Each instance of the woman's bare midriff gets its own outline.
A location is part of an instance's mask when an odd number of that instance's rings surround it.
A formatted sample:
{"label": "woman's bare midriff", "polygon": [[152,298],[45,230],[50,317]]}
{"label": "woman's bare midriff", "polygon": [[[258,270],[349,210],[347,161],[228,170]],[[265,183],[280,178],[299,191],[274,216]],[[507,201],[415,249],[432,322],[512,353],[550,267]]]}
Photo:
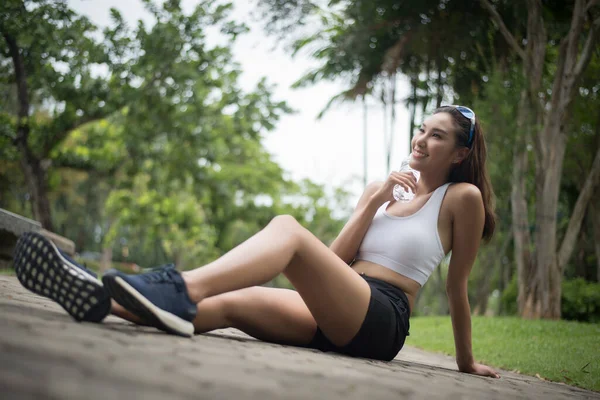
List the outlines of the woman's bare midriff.
{"label": "woman's bare midriff", "polygon": [[400,274],[378,264],[363,260],[357,260],[352,264],[352,268],[358,273],[374,278],[382,280],[399,288],[404,291],[408,298],[411,312],[414,308],[414,303],[418,292],[421,287],[421,285],[417,282]]}

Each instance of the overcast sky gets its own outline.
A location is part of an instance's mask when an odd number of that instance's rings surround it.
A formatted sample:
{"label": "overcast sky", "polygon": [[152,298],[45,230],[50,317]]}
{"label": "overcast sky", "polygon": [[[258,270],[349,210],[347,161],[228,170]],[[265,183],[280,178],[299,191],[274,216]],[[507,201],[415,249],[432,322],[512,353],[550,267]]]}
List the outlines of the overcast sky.
{"label": "overcast sky", "polygon": [[[297,113],[282,118],[275,130],[265,135],[264,145],[277,161],[293,179],[309,178],[330,187],[345,185],[353,193],[352,202],[356,201],[362,190],[363,168],[363,112],[361,103],[347,103],[336,105],[320,120],[315,119],[331,97],[348,88],[342,83],[322,82],[306,89],[290,89],[291,84],[309,70],[318,65],[305,53],[293,57],[276,44],[276,39],[265,34],[260,26],[251,16],[253,0],[232,0],[235,7],[233,18],[250,26],[250,32],[239,37],[233,48],[234,58],[240,63],[243,73],[240,86],[251,91],[261,77],[266,76],[269,83],[276,84],[275,95],[276,100],[285,100]],[[111,7],[117,8],[132,26],[140,18],[148,25],[154,22],[139,0],[69,0],[70,6],[78,12],[85,15],[98,25],[104,27],[110,23],[109,12]],[[368,113],[368,181],[384,179],[387,175],[385,157],[382,106],[371,100]],[[402,103],[396,107],[397,119],[391,168],[398,168],[402,158],[408,154],[408,112]],[[400,77],[396,98],[400,100],[408,96],[408,84]],[[197,2],[193,0],[183,0],[184,9],[191,10]],[[217,42],[219,38],[210,38]]]}

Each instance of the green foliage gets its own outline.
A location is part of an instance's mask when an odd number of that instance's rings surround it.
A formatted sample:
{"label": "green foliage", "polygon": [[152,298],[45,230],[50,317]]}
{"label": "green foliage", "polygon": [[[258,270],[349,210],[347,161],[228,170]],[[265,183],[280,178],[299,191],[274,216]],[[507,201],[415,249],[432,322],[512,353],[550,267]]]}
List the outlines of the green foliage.
{"label": "green foliage", "polygon": [[125,227],[129,228],[127,237],[138,234],[158,238],[167,256],[176,261],[178,267],[193,266],[210,261],[218,253],[214,247],[214,236],[213,227],[206,223],[206,216],[201,204],[192,194],[189,187],[181,187],[175,182],[168,188],[153,188],[149,186],[150,178],[149,174],[138,174],[135,178],[131,189],[114,190],[107,199],[106,206],[108,216],[110,220],[114,221],[110,229],[104,238],[105,245],[110,246],[114,243]]}
{"label": "green foliage", "polygon": [[578,278],[571,280],[566,280],[562,282],[561,310],[562,318],[569,320],[598,323],[600,322],[600,283],[591,282],[587,282],[582,278]]}
{"label": "green foliage", "polygon": [[[533,376],[537,374],[548,380],[565,383],[596,391],[600,389],[600,325],[569,321],[535,320],[525,320],[513,317],[472,317],[472,337],[473,355],[477,361],[495,367]],[[455,356],[452,325],[450,317],[418,317],[410,319],[411,329],[406,344]]]}
{"label": "green foliage", "polygon": [[[119,87],[110,85],[109,81],[93,72],[95,66],[108,63],[106,49],[94,38],[98,29],[86,18],[75,14],[64,1],[36,0],[21,1],[9,0],[0,7],[0,30],[7,41],[11,38],[23,56],[23,70],[28,92],[25,100],[35,107],[32,117],[26,122],[31,130],[27,142],[34,154],[41,158],[45,157],[64,140],[69,131],[89,121],[101,118],[113,112],[122,104]],[[4,129],[10,137],[15,138],[18,124],[23,123],[16,118],[18,111],[14,94],[4,96],[0,114]],[[6,91],[10,91],[10,85],[17,84],[17,75],[9,52],[3,50],[0,54],[0,81]],[[10,151],[10,147],[2,147],[2,151]]]}
{"label": "green foliage", "polygon": [[[562,240],[568,227],[571,211],[575,206],[580,192],[592,166],[595,149],[600,148],[600,83],[597,77],[600,76],[600,57],[594,57],[582,79],[572,109],[573,116],[568,128],[570,132],[565,157],[559,197],[557,237]],[[571,279],[581,277],[591,281],[598,281],[597,259],[600,255],[595,252],[595,245],[597,241],[594,235],[596,221],[591,211],[593,205],[596,210],[600,210],[600,192],[596,188],[596,193],[592,197],[582,224],[581,231],[573,256],[565,269],[565,279]]]}
{"label": "green foliage", "polygon": [[[600,283],[585,281],[582,277],[570,280],[563,280],[561,287],[561,315],[563,319],[597,323],[600,322]],[[511,281],[510,285],[506,288],[502,295],[503,307],[507,314],[512,315],[517,314],[517,302],[518,290],[516,276]]]}
{"label": "green foliage", "polygon": [[[182,269],[203,265],[255,233],[279,213],[291,213],[326,240],[331,240],[342,221],[331,216],[331,206],[345,202],[346,193],[327,194],[323,187],[305,181],[297,184],[283,179],[284,172],[263,147],[262,138],[284,114],[292,112],[285,102],[273,99],[271,86],[263,78],[252,91],[242,92],[239,83],[241,72],[231,53],[232,42],[248,28],[229,18],[233,6],[212,0],[201,1],[188,13],[184,12],[179,1],[156,2],[144,1],[145,8],[153,15],[157,23],[128,25],[118,10],[111,9],[112,22],[102,33],[88,20],[69,9],[67,3],[45,0],[11,1],[1,6],[0,31],[13,36],[21,50],[28,55],[26,69],[32,113],[27,145],[38,159],[46,160],[50,202],[55,231],[75,240],[79,251],[112,250],[115,260],[147,266],[173,261]],[[13,144],[19,109],[15,70],[7,52],[0,53],[0,184],[0,206],[31,216],[27,207],[28,189],[18,165],[24,156]],[[219,29],[224,45],[210,45],[206,38],[208,29]]]}
{"label": "green foliage", "polygon": [[[129,107],[116,122],[124,127],[123,144],[129,157],[123,161],[117,185],[119,189],[109,199],[107,211],[112,222],[111,229],[105,243],[114,242],[118,237],[131,242],[134,226],[160,243],[166,257],[177,259],[180,268],[200,265],[218,255],[224,244],[233,245],[245,235],[228,240],[224,237],[233,231],[228,227],[257,195],[277,194],[283,184],[281,168],[272,161],[260,142],[263,132],[270,130],[282,114],[291,111],[284,102],[271,100],[271,89],[263,79],[252,93],[243,93],[237,84],[241,72],[233,61],[230,49],[222,46],[208,47],[204,40],[206,26],[220,26],[230,44],[245,28],[226,19],[231,8],[207,1],[199,4],[191,14],[185,15],[177,2],[165,3],[162,8],[146,3],[158,21],[150,30],[140,23],[134,33],[122,25],[117,10],[113,11],[116,26],[106,31],[109,38],[129,38],[128,47],[140,56],[130,69],[123,67],[131,80],[142,80],[151,84],[139,86],[136,104]],[[240,217],[254,231],[259,224],[253,221],[253,214]]]}
{"label": "green foliage", "polygon": [[3,276],[15,276],[15,270],[12,268],[0,268],[0,275]]}
{"label": "green foliage", "polygon": [[505,314],[510,315],[516,315],[518,311],[517,296],[518,298],[518,290],[517,275],[515,274],[508,285],[503,292],[501,296],[502,307]]}
{"label": "green foliage", "polygon": [[[99,261],[80,257],[81,256],[76,256],[75,259],[77,262],[83,265],[87,268],[100,275],[102,274],[101,266]],[[130,263],[114,262],[112,264],[112,268],[116,269],[123,272],[127,273],[138,272],[133,270]]]}
{"label": "green foliage", "polygon": [[[435,0],[399,2],[390,0],[330,2],[275,0],[260,0],[259,5],[268,33],[285,34],[284,39],[291,40],[294,51],[307,51],[321,65],[299,79],[295,86],[311,85],[321,80],[343,80],[349,87],[333,100],[342,98],[353,99],[364,94],[373,94],[376,99],[381,94],[374,88],[384,85],[388,77],[397,73],[406,74],[415,90],[405,101],[411,105],[421,104],[424,111],[436,98],[435,104],[442,101],[445,92],[451,89],[455,97],[460,97],[463,103],[471,103],[484,85],[481,74],[493,70],[490,59],[495,58],[510,62],[511,52],[503,38],[495,34],[495,28],[484,9],[466,2],[440,2]],[[499,11],[512,8],[521,11],[520,7],[501,0],[495,4]],[[521,28],[516,18],[506,20],[509,29],[515,33]],[[316,28],[307,32],[304,21],[311,21]]]}
{"label": "green foliage", "polygon": [[[515,139],[530,136],[526,141],[530,164],[526,170],[525,187],[529,217],[536,215],[536,190],[544,179],[539,157],[535,159],[535,147],[548,145],[533,138],[545,118],[541,115],[523,131],[518,131],[516,124],[520,93],[526,85],[521,59],[516,56],[486,10],[478,2],[412,1],[399,2],[390,0],[360,1],[323,1],[259,0],[268,32],[283,33],[295,52],[305,51],[320,64],[299,79],[295,86],[311,85],[323,80],[342,81],[348,88],[333,98],[328,106],[338,100],[353,100],[364,95],[384,99],[382,86],[396,74],[402,74],[410,81],[411,93],[405,100],[414,116],[418,105],[423,116],[440,102],[467,104],[474,108],[486,134],[489,158],[487,163],[495,192],[498,218],[497,231],[502,238],[511,234],[512,224],[511,205],[512,179],[511,171]],[[569,224],[576,201],[590,170],[595,152],[600,144],[599,58],[596,51],[578,85],[565,132],[568,142],[557,209],[551,212],[557,214],[557,250]],[[573,8],[572,2],[544,2],[543,10],[548,42],[545,50],[547,55],[540,91],[535,96],[549,110],[553,82],[558,62],[560,41],[568,34]],[[570,262],[565,270],[565,278],[583,277],[588,280],[598,280],[594,232],[596,228],[589,210]],[[524,43],[527,36],[527,3],[498,0],[491,2],[518,44]],[[502,291],[514,273],[513,251],[510,245],[502,255],[502,276],[494,276],[494,285]],[[599,11],[598,6],[590,7],[581,42]],[[479,258],[495,254],[493,247],[502,245],[500,240],[479,251]],[[484,275],[491,272],[484,267],[472,274],[471,283],[479,283],[474,275]],[[436,296],[425,292],[423,307],[430,301],[439,303]],[[529,231],[535,240],[537,224],[531,217]],[[590,201],[600,210],[600,197],[595,195]],[[316,28],[310,30],[304,21],[311,21]]]}
{"label": "green foliage", "polygon": [[[412,315],[417,316],[442,315],[448,315],[448,306],[447,295],[445,289],[445,284],[448,271],[450,257],[445,257],[430,277],[424,286],[420,290],[417,296],[417,300]],[[441,282],[439,278],[439,273],[441,273]],[[437,268],[441,269],[438,272]]]}
{"label": "green foliage", "polygon": [[[332,192],[309,181],[289,182],[260,141],[291,108],[272,97],[273,89],[265,79],[247,94],[239,88],[241,72],[231,53],[231,45],[248,27],[229,18],[232,5],[210,0],[200,1],[190,13],[184,12],[179,1],[143,2],[157,23],[128,25],[118,10],[111,10],[112,24],[101,33],[87,18],[75,14],[64,1],[38,0],[8,0],[0,6],[0,32],[14,39],[24,57],[31,116],[20,121],[15,70],[8,47],[0,52],[0,206],[32,217],[29,184],[20,170],[25,156],[14,144],[18,125],[26,122],[30,128],[27,146],[45,168],[56,231],[76,239],[78,248],[97,251],[112,246],[117,258],[129,247],[129,257],[146,264],[177,258],[180,265],[194,266],[235,246],[266,225],[275,214],[291,214],[326,243],[331,243],[347,216],[347,192]],[[298,80],[298,86],[325,80],[344,80],[349,86],[338,98],[354,98],[363,94],[380,96],[375,89],[397,72],[408,76],[414,90],[405,102],[426,112],[434,101],[454,99],[474,105],[487,137],[490,172],[496,195],[499,239],[511,234],[510,202],[512,149],[517,134],[516,121],[519,92],[523,86],[521,67],[483,8],[462,2],[376,0],[371,2],[350,1],[260,0],[270,32],[302,32],[300,39],[291,35],[294,51],[308,51],[322,64]],[[595,55],[579,84],[568,128],[570,132],[558,208],[558,240],[563,236],[592,159],[592,150],[600,144],[598,59]],[[564,273],[567,278],[597,279],[592,222],[586,217],[574,256]],[[570,5],[544,4],[550,41],[543,87],[548,87],[556,70],[558,40],[565,35]],[[493,2],[518,40],[522,39],[524,5],[502,0]],[[487,259],[501,243],[500,239],[482,250],[472,275],[469,296],[472,300],[478,279],[489,272]],[[421,304],[435,310],[442,303],[432,284],[424,290]],[[503,290],[503,304],[513,313],[516,281]],[[220,30],[226,44],[211,46],[206,39],[208,27]],[[533,175],[534,160],[532,156],[525,189],[534,193],[536,182]],[[492,270],[494,286],[510,278],[511,270],[502,278]],[[514,267],[510,248],[500,257],[507,259],[506,268]],[[535,214],[535,196],[530,196],[529,212]],[[598,195],[592,199],[600,210]]]}
{"label": "green foliage", "polygon": [[342,188],[335,188],[333,193],[327,193],[325,186],[312,182],[307,179],[305,179],[296,184],[292,184],[283,192],[281,203],[276,204],[276,209],[277,214],[291,214],[304,226],[324,242],[328,246],[335,239],[343,227],[350,215],[352,210],[349,206],[348,199],[350,194]]}
{"label": "green foliage", "polygon": [[29,194],[22,174],[18,164],[11,160],[3,159],[0,155],[0,207],[4,208],[23,216],[30,218],[33,216],[31,209],[31,204],[29,201]]}

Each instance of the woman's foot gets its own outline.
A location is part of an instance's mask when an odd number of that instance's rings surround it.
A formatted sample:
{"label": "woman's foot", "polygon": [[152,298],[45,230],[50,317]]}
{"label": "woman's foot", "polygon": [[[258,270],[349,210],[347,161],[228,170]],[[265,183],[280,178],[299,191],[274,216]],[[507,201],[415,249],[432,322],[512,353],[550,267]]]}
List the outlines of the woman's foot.
{"label": "woman's foot", "polygon": [[76,262],[58,249],[51,241],[38,233],[28,232],[20,236],[14,251],[14,267],[18,278],[22,285],[36,294],[50,298],[60,305],[77,321],[100,322],[109,314],[111,306],[110,296],[94,273]]}
{"label": "woman's foot", "polygon": [[143,274],[135,275],[128,275],[115,270],[108,271],[102,278],[104,284],[113,299],[127,310],[156,327],[166,332],[187,337],[191,337],[195,331],[192,322],[196,316],[197,306],[189,298],[186,286],[180,274],[171,264]]}

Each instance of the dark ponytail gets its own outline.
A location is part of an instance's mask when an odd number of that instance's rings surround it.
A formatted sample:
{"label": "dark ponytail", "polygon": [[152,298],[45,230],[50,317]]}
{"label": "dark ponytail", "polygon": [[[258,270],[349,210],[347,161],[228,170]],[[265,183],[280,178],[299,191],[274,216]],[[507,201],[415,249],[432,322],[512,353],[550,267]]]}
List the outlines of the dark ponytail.
{"label": "dark ponytail", "polygon": [[433,114],[445,112],[451,115],[457,128],[456,132],[457,144],[458,147],[470,147],[470,151],[465,159],[451,170],[449,178],[449,182],[465,182],[470,183],[478,187],[482,195],[485,211],[485,223],[482,237],[487,243],[492,237],[495,229],[496,221],[494,198],[493,190],[486,165],[487,149],[482,129],[478,119],[476,121],[471,146],[468,145],[470,126],[471,122],[454,107],[450,106],[444,106],[435,110]]}

